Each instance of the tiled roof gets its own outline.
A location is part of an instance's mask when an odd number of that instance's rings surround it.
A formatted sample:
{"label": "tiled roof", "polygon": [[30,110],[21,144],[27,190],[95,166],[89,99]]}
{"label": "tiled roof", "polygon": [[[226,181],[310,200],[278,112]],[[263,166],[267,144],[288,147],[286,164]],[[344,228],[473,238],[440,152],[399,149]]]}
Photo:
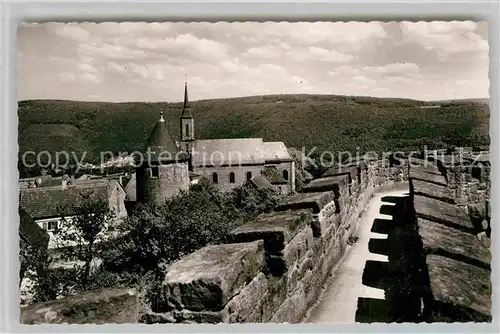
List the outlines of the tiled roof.
{"label": "tiled roof", "polygon": [[265,157],[265,161],[288,161],[292,160],[284,143],[282,142],[263,142],[263,146]]}
{"label": "tiled roof", "polygon": [[272,186],[272,185],[265,176],[261,175],[259,175],[257,176],[252,178],[250,181],[252,183],[259,189],[264,189],[271,188]]}
{"label": "tiled roof", "polygon": [[[150,135],[147,141],[146,151],[149,147],[152,153],[151,158],[154,161],[160,159],[165,162],[170,161],[174,161],[175,159],[184,160],[188,157],[184,154],[177,155],[179,151],[179,149],[176,143],[173,138],[170,134],[165,120],[164,121],[163,114],[160,119],[155,126]],[[142,158],[147,159],[147,156]]]}
{"label": "tiled roof", "polygon": [[136,195],[136,174],[134,173],[126,185],[124,189],[126,193],[126,200],[131,201],[135,201],[137,200]]}
{"label": "tiled roof", "polygon": [[261,138],[245,138],[241,139],[226,139],[204,140],[199,140],[195,141],[193,152],[192,162],[195,167],[205,166],[230,165],[235,166],[253,164],[264,164],[265,160],[265,156],[263,148],[263,142]]}
{"label": "tiled roof", "polygon": [[61,186],[51,187],[44,187],[25,189],[21,189],[20,194],[20,208],[26,211],[32,219],[39,219],[56,217],[60,217],[62,213],[69,215],[74,214],[74,206],[86,198],[99,199],[107,201],[109,197],[109,192],[108,183],[100,182],[101,183],[94,182],[90,183],[80,184],[69,186],[63,189]]}
{"label": "tiled roof", "polygon": [[49,239],[49,235],[41,228],[37,225],[34,221],[24,210],[20,208],[19,211],[20,220],[19,231],[20,237],[33,246],[42,249],[46,249],[48,245]]}

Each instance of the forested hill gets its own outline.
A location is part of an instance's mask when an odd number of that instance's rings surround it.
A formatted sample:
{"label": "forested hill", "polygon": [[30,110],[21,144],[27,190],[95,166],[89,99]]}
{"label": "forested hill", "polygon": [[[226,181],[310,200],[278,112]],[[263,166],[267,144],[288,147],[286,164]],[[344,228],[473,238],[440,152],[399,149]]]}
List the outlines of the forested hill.
{"label": "forested hill", "polygon": [[[326,95],[273,95],[196,101],[191,103],[192,112],[195,118],[195,130],[197,139],[261,137],[266,141],[283,141],[288,147],[318,147],[318,151],[329,150],[334,152],[359,149],[363,151],[387,151],[417,149],[425,144],[438,148],[452,145],[477,146],[489,144],[489,106],[481,101],[446,101],[433,103],[404,99],[387,99]],[[159,117],[160,110],[164,112],[172,134],[179,136],[179,120],[182,103],[114,103],[53,100],[28,100],[19,102],[19,140],[20,152],[35,150],[89,152],[87,156],[97,158],[102,151],[127,152],[142,149],[145,141]],[[442,103],[440,108],[422,108],[423,105]]]}

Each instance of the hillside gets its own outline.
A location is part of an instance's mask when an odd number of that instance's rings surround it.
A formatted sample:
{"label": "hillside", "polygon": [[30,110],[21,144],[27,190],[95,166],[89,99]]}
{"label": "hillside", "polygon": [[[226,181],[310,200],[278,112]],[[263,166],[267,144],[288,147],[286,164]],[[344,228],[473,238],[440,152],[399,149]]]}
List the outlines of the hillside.
{"label": "hillside", "polygon": [[[357,147],[362,151],[374,150],[380,152],[401,149],[415,149],[425,144],[434,147],[443,147],[451,145],[476,146],[489,144],[489,109],[487,104],[470,101],[447,103],[436,109],[420,109],[426,102],[403,99],[385,99],[328,95],[274,95],[197,101],[190,103],[195,119],[195,131],[198,139],[260,137],[267,141],[284,141],[287,146],[299,148],[318,147],[317,151],[328,150],[335,152],[350,150],[355,152]],[[19,102],[19,138],[20,152],[45,149],[51,151],[66,149],[78,151],[87,150],[89,158],[98,158],[101,151],[124,152],[140,150],[159,116],[160,111],[164,112],[172,134],[178,135],[182,103],[119,103],[83,102],[56,100],[30,100]]]}

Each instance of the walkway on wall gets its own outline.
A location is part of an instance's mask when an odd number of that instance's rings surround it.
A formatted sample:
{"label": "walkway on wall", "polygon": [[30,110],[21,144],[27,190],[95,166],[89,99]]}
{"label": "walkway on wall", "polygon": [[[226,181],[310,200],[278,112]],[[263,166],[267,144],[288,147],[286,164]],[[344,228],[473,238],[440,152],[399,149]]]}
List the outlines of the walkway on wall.
{"label": "walkway on wall", "polygon": [[406,278],[411,270],[411,257],[407,258],[406,244],[412,244],[413,235],[410,225],[404,223],[407,219],[408,190],[395,190],[377,194],[373,197],[359,225],[358,240],[346,252],[344,259],[336,269],[326,288],[316,306],[311,309],[305,322],[320,323],[388,322],[416,320],[414,315],[419,312],[421,301],[412,299],[411,288],[407,287],[413,285]]}

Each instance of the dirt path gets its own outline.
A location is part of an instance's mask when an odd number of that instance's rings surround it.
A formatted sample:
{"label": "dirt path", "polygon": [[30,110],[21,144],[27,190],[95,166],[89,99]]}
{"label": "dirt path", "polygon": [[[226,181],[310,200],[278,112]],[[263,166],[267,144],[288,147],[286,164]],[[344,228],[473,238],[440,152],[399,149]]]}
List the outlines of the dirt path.
{"label": "dirt path", "polygon": [[[347,250],[343,260],[335,270],[335,274],[331,279],[317,304],[310,311],[308,316],[304,322],[315,323],[352,323],[360,321],[358,308],[363,307],[364,301],[369,301],[369,308],[376,304],[381,304],[383,309],[385,294],[384,289],[371,287],[362,283],[367,279],[363,276],[366,268],[373,263],[387,263],[389,256],[370,252],[371,244],[380,244],[377,239],[383,243],[387,236],[380,226],[392,220],[391,210],[398,198],[403,198],[409,190],[394,190],[375,195],[371,200],[367,210],[361,219],[357,235],[359,239],[351,246]],[[377,310],[379,314],[385,310]]]}

